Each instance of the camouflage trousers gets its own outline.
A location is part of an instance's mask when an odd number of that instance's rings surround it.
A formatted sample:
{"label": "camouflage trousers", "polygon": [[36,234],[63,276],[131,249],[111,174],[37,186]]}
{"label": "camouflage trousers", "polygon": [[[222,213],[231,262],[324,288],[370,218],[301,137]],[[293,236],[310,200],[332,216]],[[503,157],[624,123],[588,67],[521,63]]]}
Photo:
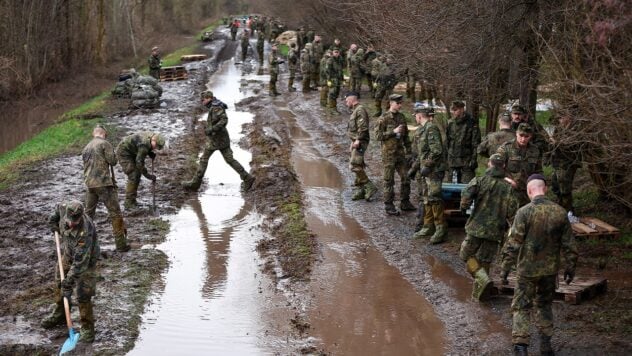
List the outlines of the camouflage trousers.
{"label": "camouflage trousers", "polygon": [[578,167],[576,166],[572,166],[568,167],[559,167],[555,168],[554,173],[552,177],[552,188],[553,192],[557,195],[560,205],[568,211],[573,210],[573,206],[572,189],[574,177]]}
{"label": "camouflage trousers", "polygon": [[156,68],[158,69],[150,69],[149,71],[149,75],[156,79],[160,80],[160,68]]}
{"label": "camouflage trousers", "polygon": [[241,48],[241,56],[242,62],[246,60],[248,49],[249,46],[247,45],[242,45]]}
{"label": "camouflage trousers", "polygon": [[278,73],[275,71],[271,71],[270,74],[269,89],[270,93],[277,93],[276,85],[278,78]]}
{"label": "camouflage trousers", "polygon": [[433,172],[427,177],[422,177],[419,173],[417,179],[419,196],[419,200],[427,204],[434,202],[439,202],[443,201],[442,190],[442,183],[444,175],[444,172]]}
{"label": "camouflage trousers", "polygon": [[478,238],[474,236],[467,234],[461,245],[459,253],[460,258],[464,261],[467,261],[470,257],[474,257],[480,264],[489,266],[493,262],[499,247],[499,242],[491,240]]}
{"label": "camouflage trousers", "polygon": [[394,192],[395,172],[397,172],[400,178],[400,201],[410,200],[410,182],[407,173],[408,169],[408,165],[403,154],[397,154],[394,156],[387,156],[383,154],[383,158],[382,162],[383,166],[384,194],[384,203],[392,203],[394,199]]}
{"label": "camouflage trousers", "polygon": [[[234,159],[232,150],[230,147],[226,147],[226,148],[219,150],[223,157],[226,163],[230,166],[239,174],[241,179],[243,180],[249,175],[238,161]],[[201,181],[204,175],[208,165],[208,161],[210,157],[215,151],[215,147],[208,143],[205,148],[204,152],[200,158],[199,164],[195,178],[199,181]]]}
{"label": "camouflage trousers", "polygon": [[118,200],[118,194],[116,188],[113,186],[105,186],[107,187],[88,188],[86,193],[85,208],[85,213],[92,219],[94,219],[97,204],[100,199],[107,208],[112,224],[113,233],[117,247],[122,247],[127,244],[125,234],[125,227]]}
{"label": "camouflage trousers", "polygon": [[374,100],[375,98],[375,107],[376,111],[381,112],[382,110],[382,103],[384,99],[384,98],[388,98],[392,92],[392,90],[379,83],[378,84],[375,93]]}
{"label": "camouflage trousers", "polygon": [[327,106],[327,102],[329,90],[329,87],[326,85],[322,85],[320,88],[320,103],[323,107]]}
{"label": "camouflage trousers", "polygon": [[320,64],[316,64],[313,68],[311,73],[310,74],[311,78],[311,82],[315,85],[320,82]]}
{"label": "camouflage trousers", "polygon": [[541,334],[547,336],[552,336],[553,332],[553,322],[552,303],[556,287],[556,281],[557,275],[549,275],[551,276],[533,277],[528,277],[518,276],[511,308],[513,313],[512,336],[512,344],[529,344],[530,335],[529,331],[530,319],[530,314],[535,302],[535,314],[536,324]]}
{"label": "camouflage trousers", "polygon": [[290,67],[289,70],[288,89],[289,88],[293,87],[295,77],[296,73],[296,69],[292,67]]}
{"label": "camouflage trousers", "polygon": [[311,79],[310,73],[302,73],[302,92],[308,92],[310,91]]}
{"label": "camouflage trousers", "polygon": [[138,186],[140,182],[142,171],[136,167],[135,159],[122,156],[119,158],[119,162],[125,174],[127,175],[128,179],[126,186],[126,202],[136,202]]}
{"label": "camouflage trousers", "polygon": [[258,62],[260,66],[263,65],[264,59],[264,50],[262,46],[261,48],[257,48]]}
{"label": "camouflage trousers", "polygon": [[[96,291],[97,273],[96,266],[89,267],[77,277],[75,286],[76,292],[76,298],[79,303],[83,303],[90,302],[91,298],[95,295]],[[61,280],[58,267],[56,265],[55,270],[55,277],[56,287],[59,292],[61,289]],[[64,271],[64,275],[67,276],[71,266],[62,258],[62,264]],[[63,303],[62,294],[55,292],[55,303],[59,305]]]}
{"label": "camouflage trousers", "polygon": [[349,88],[351,91],[360,92],[362,84],[362,76],[351,76],[349,79],[350,83],[349,84]]}
{"label": "camouflage trousers", "polygon": [[339,82],[335,81],[334,81],[328,91],[328,98],[335,101],[338,97],[340,93],[340,90],[341,86]]}
{"label": "camouflage trousers", "polygon": [[364,153],[366,149],[367,144],[362,143],[359,148],[353,148],[351,152],[350,161],[350,169],[355,175],[354,186],[358,187],[362,187],[370,181],[365,171],[366,165],[364,161]]}
{"label": "camouflage trousers", "polygon": [[474,170],[469,167],[451,167],[449,173],[450,171],[450,176],[449,174],[448,179],[451,183],[452,181],[452,175],[454,171],[456,171],[457,177],[457,183],[464,183],[466,184],[470,182],[475,176],[475,170]]}

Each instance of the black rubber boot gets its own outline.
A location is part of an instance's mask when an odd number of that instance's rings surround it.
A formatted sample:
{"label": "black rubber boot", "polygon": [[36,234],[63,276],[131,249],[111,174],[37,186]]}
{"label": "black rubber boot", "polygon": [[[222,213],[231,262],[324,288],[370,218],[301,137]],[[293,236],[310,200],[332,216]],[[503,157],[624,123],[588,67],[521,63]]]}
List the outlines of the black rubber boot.
{"label": "black rubber boot", "polygon": [[525,344],[515,344],[514,347],[514,355],[517,356],[528,356],[528,352],[527,350],[528,346]]}

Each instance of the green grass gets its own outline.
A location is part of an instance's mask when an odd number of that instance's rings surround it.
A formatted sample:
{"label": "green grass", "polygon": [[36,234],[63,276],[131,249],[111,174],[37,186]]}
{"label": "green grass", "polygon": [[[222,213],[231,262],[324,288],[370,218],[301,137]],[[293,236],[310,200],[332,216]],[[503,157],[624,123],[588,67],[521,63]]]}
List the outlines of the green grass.
{"label": "green grass", "polygon": [[218,27],[221,25],[223,25],[223,21],[220,19],[212,23],[207,27],[203,29],[197,34],[196,38],[198,39],[202,36],[204,32],[209,32],[213,31]]}
{"label": "green grass", "polygon": [[60,120],[61,121],[75,118],[99,116],[106,104],[107,99],[110,97],[110,90],[106,90],[100,94],[90,99],[77,107],[72,109],[61,115]]}
{"label": "green grass", "polygon": [[178,65],[182,63],[181,58],[184,55],[190,55],[195,53],[199,47],[199,43],[194,43],[194,44],[181,48],[173,52],[168,54],[162,58],[162,67],[167,67],[174,66]]}
{"label": "green grass", "polygon": [[550,121],[552,116],[552,112],[549,110],[545,111],[537,111],[536,113],[535,120],[542,125],[547,125],[551,123]]}

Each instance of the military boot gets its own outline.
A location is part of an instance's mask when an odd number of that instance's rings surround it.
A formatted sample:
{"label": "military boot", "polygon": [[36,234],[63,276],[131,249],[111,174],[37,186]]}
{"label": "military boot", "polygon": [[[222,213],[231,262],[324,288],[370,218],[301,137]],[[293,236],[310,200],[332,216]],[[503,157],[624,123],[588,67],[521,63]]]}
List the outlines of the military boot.
{"label": "military boot", "polygon": [[114,233],[114,238],[117,251],[122,252],[126,252],[130,250],[130,245],[128,244],[126,230],[124,226],[123,218],[119,216],[113,219],[112,222]]}
{"label": "military boot", "polygon": [[80,342],[92,343],[95,337],[94,324],[94,319],[92,303],[90,302],[79,303],[80,319],[81,324],[80,335]]}
{"label": "military boot", "polygon": [[337,104],[336,99],[329,98],[328,101],[329,112],[332,114],[340,114],[340,113],[337,109]]}
{"label": "military boot", "polygon": [[486,299],[490,295],[493,284],[489,277],[489,276],[484,268],[479,268],[474,274],[474,283],[472,293],[472,298],[478,301],[482,301]]}
{"label": "military boot", "polygon": [[181,186],[186,190],[191,191],[198,191],[201,185],[201,181],[195,178],[192,179],[188,181],[185,181],[181,182]]}
{"label": "military boot", "polygon": [[364,190],[365,194],[364,197],[367,202],[370,202],[375,194],[376,194],[378,190],[377,188],[372,181],[370,181],[364,185]]}
{"label": "military boot", "polygon": [[542,356],[554,356],[555,354],[552,347],[551,342],[551,336],[540,334],[540,352]]}
{"label": "military boot", "polygon": [[514,344],[514,355],[517,356],[528,356],[528,350],[527,352],[528,346],[529,345],[523,344]]}
{"label": "military boot", "polygon": [[400,215],[400,212],[397,210],[392,202],[386,202],[385,205],[385,210],[388,215],[391,215],[396,216]]}
{"label": "military boot", "polygon": [[423,227],[418,232],[414,234],[413,239],[419,239],[425,237],[431,236],[435,232],[435,228],[434,221],[431,208],[428,204],[424,204]]}
{"label": "military boot", "polygon": [[433,244],[438,244],[443,242],[446,241],[447,233],[447,229],[445,225],[444,224],[438,225],[437,223],[435,232],[432,236],[430,242]]}
{"label": "military boot", "polygon": [[65,314],[63,304],[61,300],[61,291],[58,289],[56,289],[55,294],[56,303],[53,311],[45,318],[40,323],[41,327],[46,329],[50,329],[65,323]]}
{"label": "military boot", "polygon": [[400,209],[403,211],[415,211],[416,209],[416,207],[407,199],[400,201]]}
{"label": "military boot", "polygon": [[255,177],[250,174],[246,174],[242,179],[241,188],[240,186],[241,191],[245,192],[249,191],[253,184],[255,180]]}
{"label": "military boot", "polygon": [[327,106],[328,98],[328,87],[324,86],[322,86],[320,92],[320,104],[322,107],[326,107]]}
{"label": "military boot", "polygon": [[126,192],[124,206],[126,210],[128,210],[133,209],[137,207],[137,203],[136,199],[137,195],[138,184],[130,181],[128,181],[126,185]]}
{"label": "military boot", "polygon": [[363,199],[364,199],[365,195],[365,191],[363,187],[356,187],[353,189],[352,200],[355,201]]}

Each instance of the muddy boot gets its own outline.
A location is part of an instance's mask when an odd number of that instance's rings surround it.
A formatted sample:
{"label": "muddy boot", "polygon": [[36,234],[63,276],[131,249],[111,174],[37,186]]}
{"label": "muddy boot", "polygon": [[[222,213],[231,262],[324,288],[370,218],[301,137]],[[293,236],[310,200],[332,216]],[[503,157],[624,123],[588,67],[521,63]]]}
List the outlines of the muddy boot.
{"label": "muddy boot", "polygon": [[246,174],[242,179],[241,187],[240,188],[242,192],[246,192],[250,190],[255,180],[255,177],[249,174]]}
{"label": "muddy boot", "polygon": [[138,184],[128,181],[126,185],[126,192],[124,206],[126,210],[137,208],[137,203],[136,199],[137,195]]}
{"label": "muddy boot", "polygon": [[320,92],[320,104],[322,107],[326,107],[327,106],[328,98],[328,91],[329,91],[327,86],[322,86]]}
{"label": "muddy boot", "polygon": [[79,303],[80,319],[81,324],[80,335],[80,342],[92,343],[95,337],[93,307],[91,301],[83,303]]}
{"label": "muddy boot", "polygon": [[540,352],[542,356],[554,356],[555,354],[552,347],[551,342],[551,336],[547,336],[542,334],[540,334]]}
{"label": "muddy boot", "polygon": [[120,252],[128,252],[131,248],[127,240],[126,231],[122,217],[117,217],[112,220],[116,250]]}
{"label": "muddy boot", "polygon": [[436,230],[434,234],[432,236],[430,242],[433,244],[438,244],[443,242],[446,241],[447,233],[447,228],[443,224],[441,225],[436,225]]}
{"label": "muddy boot", "polygon": [[433,235],[435,230],[434,220],[430,204],[424,204],[423,211],[424,209],[423,220],[423,227],[416,233],[413,236],[414,239],[419,239]]}
{"label": "muddy boot", "polygon": [[400,209],[403,211],[415,211],[416,209],[416,207],[409,201],[411,200],[405,199],[407,200],[402,200],[400,203]]}
{"label": "muddy boot", "polygon": [[514,355],[517,356],[528,356],[528,350],[527,352],[528,346],[529,345],[523,344],[514,344]]}
{"label": "muddy boot", "polygon": [[56,303],[53,311],[45,318],[40,323],[41,327],[46,329],[50,329],[60,325],[65,325],[65,314],[62,300],[61,299],[61,292],[58,288],[55,291],[55,299]]}
{"label": "muddy boot", "polygon": [[397,216],[401,215],[399,214],[401,213],[397,210],[392,202],[389,202],[385,203],[385,210],[388,215]]}
{"label": "muddy boot", "polygon": [[329,98],[328,101],[329,112],[332,114],[336,115],[341,113],[337,110],[337,104],[336,99]]}
{"label": "muddy boot", "polygon": [[484,268],[479,268],[474,274],[474,283],[472,293],[472,299],[479,301],[483,301],[487,299],[490,295],[493,284]]}
{"label": "muddy boot", "polygon": [[294,78],[290,78],[288,81],[288,91],[291,92],[295,92],[296,90],[293,86],[294,82]]}
{"label": "muddy boot", "polygon": [[196,177],[188,181],[185,181],[181,182],[181,186],[186,190],[191,191],[198,191],[201,185],[201,180]]}
{"label": "muddy boot", "polygon": [[356,187],[353,189],[352,200],[355,201],[363,199],[364,199],[365,195],[365,191],[363,187]]}
{"label": "muddy boot", "polygon": [[375,194],[376,194],[378,190],[376,186],[371,182],[373,181],[370,181],[364,185],[364,197],[367,202],[370,202]]}

